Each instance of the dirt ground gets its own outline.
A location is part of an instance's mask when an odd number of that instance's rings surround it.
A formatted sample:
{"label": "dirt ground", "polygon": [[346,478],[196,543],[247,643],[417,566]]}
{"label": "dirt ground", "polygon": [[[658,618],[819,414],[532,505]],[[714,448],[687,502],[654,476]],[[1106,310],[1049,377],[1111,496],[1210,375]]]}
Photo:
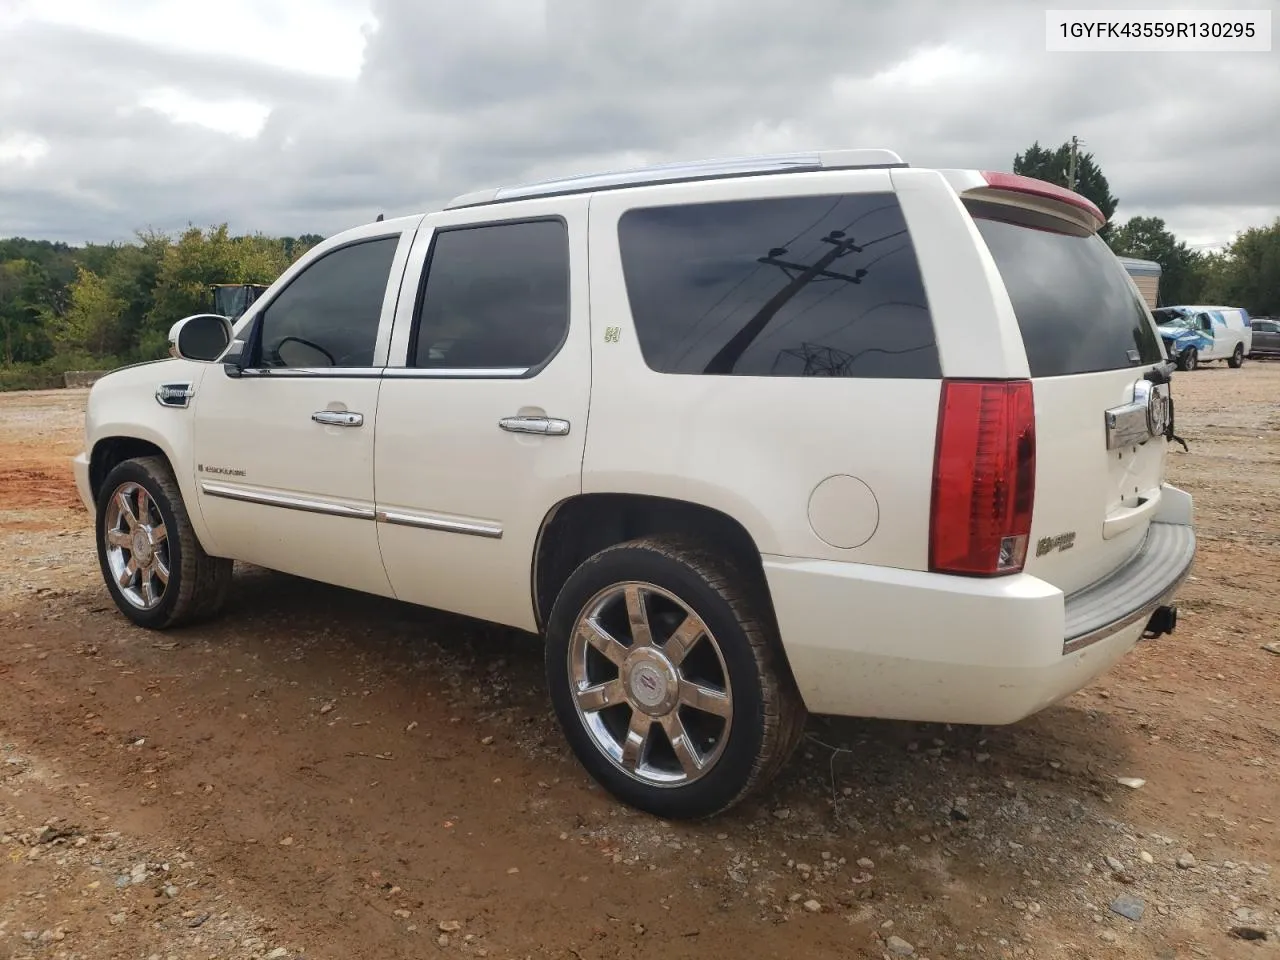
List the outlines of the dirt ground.
{"label": "dirt ground", "polygon": [[1178,425],[1191,450],[1171,456],[1171,479],[1196,495],[1200,551],[1176,635],[1144,644],[1109,674],[1069,700],[1013,727],[977,729],[813,718],[803,747],[772,789],[721,819],[693,825],[668,824],[620,807],[592,785],[565,748],[546,702],[538,645],[529,636],[254,569],[238,569],[231,611],[215,624],[160,635],[128,627],[101,586],[88,519],[74,494],[67,460],[79,447],[85,391],[0,395],[0,542],[7,557],[0,600],[0,958],[403,958],[838,957],[842,958],[1280,957],[1278,788],[1280,657],[1261,648],[1280,636],[1280,363],[1177,374]]}

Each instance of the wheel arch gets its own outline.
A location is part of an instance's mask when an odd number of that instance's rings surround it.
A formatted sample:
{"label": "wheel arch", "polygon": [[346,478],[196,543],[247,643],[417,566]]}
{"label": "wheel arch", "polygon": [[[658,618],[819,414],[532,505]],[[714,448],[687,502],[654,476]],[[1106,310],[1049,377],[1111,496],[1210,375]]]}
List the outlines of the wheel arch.
{"label": "wheel arch", "polygon": [[643,537],[667,534],[694,535],[718,544],[746,571],[759,575],[759,584],[770,617],[774,613],[764,577],[760,550],[746,527],[731,515],[702,503],[658,496],[626,493],[585,493],[568,498],[555,505],[543,519],[535,543],[531,575],[531,586],[534,615],[539,631],[545,628],[554,600],[573,571],[591,555],[613,545]]}
{"label": "wheel arch", "polygon": [[113,434],[99,439],[93,445],[89,460],[89,480],[91,493],[96,500],[107,477],[118,464],[131,459],[149,456],[162,456],[173,470],[174,464],[173,459],[167,451],[153,439],[125,434]]}
{"label": "wheel arch", "polygon": [[91,494],[96,502],[102,484],[113,468],[121,462],[139,457],[158,456],[164,459],[172,472],[185,505],[192,528],[201,547],[213,555],[218,555],[204,521],[191,471],[193,467],[190,455],[184,457],[180,451],[189,448],[189,444],[175,445],[170,437],[146,423],[103,423],[94,431],[95,437],[89,451],[89,482]]}

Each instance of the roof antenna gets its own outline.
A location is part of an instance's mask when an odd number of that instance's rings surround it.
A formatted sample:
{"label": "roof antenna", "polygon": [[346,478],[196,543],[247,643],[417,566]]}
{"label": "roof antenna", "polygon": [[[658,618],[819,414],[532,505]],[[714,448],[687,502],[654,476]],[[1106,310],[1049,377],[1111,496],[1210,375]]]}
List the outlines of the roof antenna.
{"label": "roof antenna", "polygon": [[384,215],[383,213],[379,213],[377,217],[375,222],[382,222],[384,219]]}

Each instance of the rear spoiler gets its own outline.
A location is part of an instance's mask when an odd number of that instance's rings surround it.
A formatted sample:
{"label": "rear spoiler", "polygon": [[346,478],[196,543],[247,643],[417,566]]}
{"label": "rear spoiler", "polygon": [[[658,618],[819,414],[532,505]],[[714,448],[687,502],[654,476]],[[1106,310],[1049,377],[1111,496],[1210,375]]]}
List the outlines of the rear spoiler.
{"label": "rear spoiler", "polygon": [[1069,220],[1095,234],[1106,222],[1106,217],[1098,207],[1087,198],[1076,192],[1046,181],[1011,173],[987,171],[941,171],[962,198],[1005,203],[1036,210]]}

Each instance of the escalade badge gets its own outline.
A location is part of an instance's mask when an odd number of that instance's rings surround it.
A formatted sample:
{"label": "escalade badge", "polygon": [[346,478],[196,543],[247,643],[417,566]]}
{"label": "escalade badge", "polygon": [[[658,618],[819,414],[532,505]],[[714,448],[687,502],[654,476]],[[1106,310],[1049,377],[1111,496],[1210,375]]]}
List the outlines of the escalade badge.
{"label": "escalade badge", "polygon": [[1055,550],[1064,551],[1072,548],[1076,537],[1076,531],[1071,531],[1043,538],[1037,540],[1036,556],[1041,557]]}

